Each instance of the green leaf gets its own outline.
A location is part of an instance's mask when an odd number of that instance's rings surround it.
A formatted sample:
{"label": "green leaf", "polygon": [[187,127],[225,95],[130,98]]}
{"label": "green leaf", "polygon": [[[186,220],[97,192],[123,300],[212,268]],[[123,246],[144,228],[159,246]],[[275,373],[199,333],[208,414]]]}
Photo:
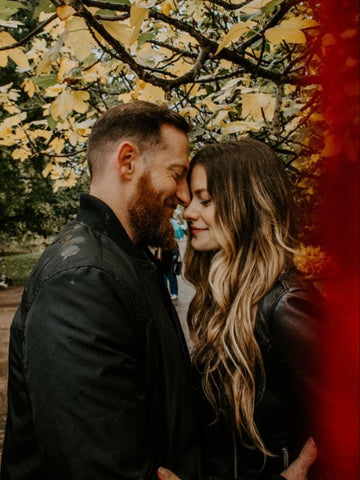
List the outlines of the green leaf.
{"label": "green leaf", "polygon": [[41,12],[47,13],[51,13],[56,11],[56,7],[55,6],[51,1],[52,0],[40,0],[39,4],[35,10],[33,14],[33,19],[37,19],[39,16]]}
{"label": "green leaf", "polygon": [[23,3],[15,1],[7,0],[0,0],[0,8],[15,8],[19,9],[24,8],[22,9],[27,9],[30,8]]}
{"label": "green leaf", "polygon": [[4,20],[8,20],[13,14],[17,13],[18,9],[3,8],[2,9],[0,5],[0,19]]}
{"label": "green leaf", "polygon": [[17,13],[19,9],[29,9],[29,7],[24,4],[20,2],[14,1],[4,0],[0,0],[0,19],[4,20],[8,20],[11,16]]}
{"label": "green leaf", "polygon": [[86,69],[95,63],[99,60],[99,57],[94,53],[92,53],[86,57],[82,62],[82,67]]}
{"label": "green leaf", "polygon": [[111,0],[111,3],[123,5],[127,5],[130,6],[131,4],[130,0]]}
{"label": "green leaf", "polygon": [[56,127],[58,122],[55,120],[50,116],[47,119],[48,125],[51,130],[55,130]]}
{"label": "green leaf", "polygon": [[149,41],[155,37],[155,33],[153,32],[148,32],[146,33],[140,34],[140,36],[138,38],[138,48],[140,48],[148,41]]}
{"label": "green leaf", "polygon": [[272,12],[276,7],[284,2],[284,0],[273,0],[273,1],[263,7],[262,10],[265,14],[271,14]]}
{"label": "green leaf", "polygon": [[35,76],[30,79],[37,85],[37,86],[44,89],[57,83],[57,75],[55,74],[48,74],[46,75]]}
{"label": "green leaf", "polygon": [[13,15],[18,12],[19,9],[28,9],[29,7],[22,3],[21,2],[4,0],[0,0],[0,19],[6,20],[10,18]]}

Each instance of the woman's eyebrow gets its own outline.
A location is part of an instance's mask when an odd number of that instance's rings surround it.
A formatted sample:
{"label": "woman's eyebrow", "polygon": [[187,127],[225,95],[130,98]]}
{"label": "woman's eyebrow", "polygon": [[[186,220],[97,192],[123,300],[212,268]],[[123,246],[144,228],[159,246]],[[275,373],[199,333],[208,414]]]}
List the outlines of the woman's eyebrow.
{"label": "woman's eyebrow", "polygon": [[202,188],[195,190],[194,194],[199,195],[203,193],[208,193],[208,190],[205,188]]}

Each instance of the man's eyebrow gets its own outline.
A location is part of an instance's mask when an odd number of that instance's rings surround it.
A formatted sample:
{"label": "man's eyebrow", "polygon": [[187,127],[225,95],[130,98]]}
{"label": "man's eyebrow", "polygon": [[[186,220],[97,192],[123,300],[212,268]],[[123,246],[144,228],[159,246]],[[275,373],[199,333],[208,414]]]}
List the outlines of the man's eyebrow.
{"label": "man's eyebrow", "polygon": [[174,163],[169,166],[169,168],[177,168],[181,169],[183,173],[188,173],[189,169],[188,167],[182,164]]}

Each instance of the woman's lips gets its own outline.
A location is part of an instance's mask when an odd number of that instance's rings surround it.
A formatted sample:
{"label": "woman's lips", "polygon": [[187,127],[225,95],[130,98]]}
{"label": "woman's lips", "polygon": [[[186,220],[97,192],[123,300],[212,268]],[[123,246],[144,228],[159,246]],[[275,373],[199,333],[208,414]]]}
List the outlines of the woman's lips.
{"label": "woman's lips", "polygon": [[205,231],[207,231],[207,229],[203,228],[191,227],[191,233],[194,235],[196,235]]}

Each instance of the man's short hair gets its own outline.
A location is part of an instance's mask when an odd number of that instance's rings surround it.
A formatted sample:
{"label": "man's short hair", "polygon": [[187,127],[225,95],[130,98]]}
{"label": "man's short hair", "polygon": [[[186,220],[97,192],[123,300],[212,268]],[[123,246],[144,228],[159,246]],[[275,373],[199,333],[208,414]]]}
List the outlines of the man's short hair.
{"label": "man's short hair", "polygon": [[186,120],[177,113],[170,110],[166,105],[159,105],[144,101],[135,100],[128,103],[117,105],[106,112],[95,122],[88,140],[87,152],[87,156],[91,177],[98,166],[101,169],[100,160],[108,146],[117,143],[122,139],[127,139],[135,141],[140,151],[153,147],[161,141],[161,128],[164,124],[173,126],[186,134],[190,131],[190,126]]}

